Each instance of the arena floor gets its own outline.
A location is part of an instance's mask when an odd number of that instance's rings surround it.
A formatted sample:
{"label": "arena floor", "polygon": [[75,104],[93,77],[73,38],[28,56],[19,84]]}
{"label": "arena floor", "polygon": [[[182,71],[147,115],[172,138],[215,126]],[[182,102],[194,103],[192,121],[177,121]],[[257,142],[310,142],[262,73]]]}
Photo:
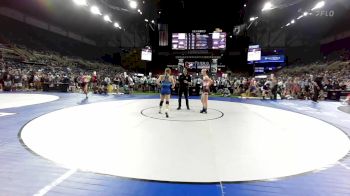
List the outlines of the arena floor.
{"label": "arena floor", "polygon": [[171,100],[171,110],[169,119],[158,113],[158,96],[105,96],[93,95],[87,100],[80,94],[40,94],[0,93],[0,195],[162,195],[314,195],[350,195],[350,158],[348,158],[350,149],[350,114],[344,112],[344,106],[337,102],[285,101],[270,101],[224,98],[211,98],[208,114],[199,114],[200,102],[197,97],[190,100],[191,110],[176,110],[177,100]]}

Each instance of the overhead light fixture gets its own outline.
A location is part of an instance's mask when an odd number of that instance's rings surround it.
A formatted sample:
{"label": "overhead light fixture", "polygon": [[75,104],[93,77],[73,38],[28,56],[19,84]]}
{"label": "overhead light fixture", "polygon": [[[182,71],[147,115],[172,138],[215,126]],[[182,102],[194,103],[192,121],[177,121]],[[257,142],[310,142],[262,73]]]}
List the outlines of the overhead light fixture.
{"label": "overhead light fixture", "polygon": [[145,22],[149,22],[149,20],[147,19],[144,20]]}
{"label": "overhead light fixture", "polygon": [[273,9],[273,4],[271,2],[267,2],[267,4],[266,2],[262,10],[263,11],[267,11]]}
{"label": "overhead light fixture", "polygon": [[298,20],[309,15],[309,13],[308,12],[304,12],[302,16],[301,14],[297,19]]}
{"label": "overhead light fixture", "polygon": [[251,16],[250,21],[253,21],[259,18],[257,17],[252,17]]}
{"label": "overhead light fixture", "polygon": [[141,16],[143,13],[142,11],[139,12]]}
{"label": "overhead light fixture", "polygon": [[244,3],[244,7],[247,7],[246,3],[245,5]]}
{"label": "overhead light fixture", "polygon": [[156,22],[153,20],[150,22],[154,24]]}
{"label": "overhead light fixture", "polygon": [[91,10],[90,8],[91,13],[95,14],[96,15],[102,15],[101,11],[100,10],[97,6],[91,6]]}
{"label": "overhead light fixture", "polygon": [[111,23],[112,21],[108,15],[105,15],[104,17],[104,21],[109,22]]}
{"label": "overhead light fixture", "polygon": [[120,26],[118,22],[115,22],[114,25],[114,27],[119,28],[120,28]]}
{"label": "overhead light fixture", "polygon": [[141,12],[141,10],[139,9],[136,11]]}
{"label": "overhead light fixture", "polygon": [[136,9],[138,5],[136,1],[132,0],[129,2],[129,6],[133,9]]}
{"label": "overhead light fixture", "polygon": [[291,23],[289,23],[286,25],[287,27],[291,25]]}
{"label": "overhead light fixture", "polygon": [[324,8],[325,2],[326,1],[321,1],[317,3],[314,8],[311,9],[312,11],[318,9],[322,8],[323,6]]}
{"label": "overhead light fixture", "polygon": [[291,22],[291,24],[294,24],[295,22],[294,18]]}
{"label": "overhead light fixture", "polygon": [[87,5],[87,0],[73,0],[74,3],[79,6],[87,6],[88,4]]}

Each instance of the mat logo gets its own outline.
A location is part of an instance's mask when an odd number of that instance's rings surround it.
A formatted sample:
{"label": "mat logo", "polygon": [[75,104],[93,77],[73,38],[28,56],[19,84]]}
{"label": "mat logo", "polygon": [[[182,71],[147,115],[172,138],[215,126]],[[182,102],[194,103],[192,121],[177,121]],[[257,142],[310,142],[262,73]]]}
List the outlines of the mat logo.
{"label": "mat logo", "polygon": [[0,117],[12,115],[15,115],[15,113],[4,113],[0,112]]}

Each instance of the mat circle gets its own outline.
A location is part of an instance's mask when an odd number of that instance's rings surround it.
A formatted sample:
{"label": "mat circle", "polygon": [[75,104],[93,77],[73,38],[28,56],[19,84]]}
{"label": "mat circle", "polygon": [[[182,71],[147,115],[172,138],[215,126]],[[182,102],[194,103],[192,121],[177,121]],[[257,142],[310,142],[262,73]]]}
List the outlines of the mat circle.
{"label": "mat circle", "polygon": [[184,122],[188,122],[207,121],[216,120],[221,118],[225,115],[222,111],[215,109],[210,109],[209,107],[207,114],[204,114],[200,113],[201,108],[199,107],[192,107],[191,110],[184,109],[180,110],[175,109],[177,108],[172,109],[169,113],[170,117],[168,118],[165,117],[164,110],[161,115],[160,113],[159,115],[159,107],[151,107],[141,110],[141,114],[146,117],[159,120],[173,121]]}

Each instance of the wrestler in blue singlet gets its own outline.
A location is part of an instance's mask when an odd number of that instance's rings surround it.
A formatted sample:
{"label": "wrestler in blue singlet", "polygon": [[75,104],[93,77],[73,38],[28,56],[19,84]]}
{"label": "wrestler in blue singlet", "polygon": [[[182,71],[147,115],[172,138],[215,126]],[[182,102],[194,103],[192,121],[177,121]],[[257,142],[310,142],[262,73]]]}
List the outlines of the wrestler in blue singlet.
{"label": "wrestler in blue singlet", "polygon": [[161,82],[161,95],[170,95],[171,93],[172,82],[170,80],[168,75],[165,75],[162,81]]}

